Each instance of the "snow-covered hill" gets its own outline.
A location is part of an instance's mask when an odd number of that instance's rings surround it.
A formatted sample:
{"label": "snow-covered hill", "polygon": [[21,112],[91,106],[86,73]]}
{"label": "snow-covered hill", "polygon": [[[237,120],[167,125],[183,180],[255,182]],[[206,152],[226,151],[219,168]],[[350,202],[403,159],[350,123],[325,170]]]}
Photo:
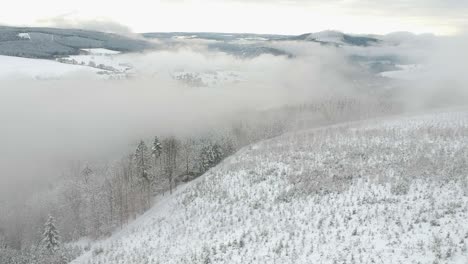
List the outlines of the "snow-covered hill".
{"label": "snow-covered hill", "polygon": [[20,78],[33,79],[61,79],[80,74],[88,74],[92,77],[108,79],[123,79],[127,77],[132,68],[131,63],[123,59],[119,51],[99,48],[100,49],[84,49],[81,51],[85,54],[67,56],[61,57],[54,60],[48,59],[42,59],[26,58],[10,56],[4,56],[0,55],[0,80],[5,79],[16,79]]}
{"label": "snow-covered hill", "polygon": [[283,40],[309,41],[317,42],[322,44],[340,46],[357,46],[365,47],[372,46],[377,44],[382,41],[380,39],[370,35],[356,35],[346,34],[342,32],[330,30],[313,33],[308,33],[297,36],[292,36],[284,38]]}
{"label": "snow-covered hill", "polygon": [[78,29],[45,28],[33,27],[16,27],[0,26],[0,54],[3,55],[33,58],[39,58],[52,59],[58,56],[78,55],[81,49],[97,49],[101,48],[126,52],[139,52],[145,50],[155,48],[154,44],[144,40],[115,34],[93,31]]}
{"label": "snow-covered hill", "polygon": [[89,67],[82,65],[78,65],[66,64],[51,60],[25,58],[0,55],[0,79],[16,79],[20,78],[35,79],[59,79],[67,75],[69,76],[75,74],[89,74],[97,76],[104,76],[100,73],[107,73],[108,71],[96,68]]}
{"label": "snow-covered hill", "polygon": [[346,124],[288,134],[244,148],[194,182],[181,187],[171,196],[158,200],[153,208],[123,230],[104,241],[97,243],[85,254],[72,263],[246,263],[468,263],[468,110],[454,110],[423,115],[398,117]]}
{"label": "snow-covered hill", "polygon": [[68,64],[84,65],[93,68],[104,70],[108,72],[115,77],[117,77],[120,75],[125,76],[132,68],[131,63],[125,60],[120,56],[120,52],[112,50],[104,49],[82,49],[88,54],[74,55],[70,56],[56,59],[57,61]]}

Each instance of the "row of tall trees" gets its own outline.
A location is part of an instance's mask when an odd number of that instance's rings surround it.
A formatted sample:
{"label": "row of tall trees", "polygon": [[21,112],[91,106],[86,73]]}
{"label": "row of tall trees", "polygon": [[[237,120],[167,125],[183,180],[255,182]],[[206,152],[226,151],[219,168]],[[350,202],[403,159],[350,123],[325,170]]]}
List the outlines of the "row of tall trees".
{"label": "row of tall trees", "polygon": [[[92,222],[85,227],[76,226],[83,229],[86,231],[76,236],[99,236],[107,234],[117,227],[121,227],[138,215],[150,208],[152,199],[155,195],[168,193],[172,194],[177,185],[199,176],[212,167],[221,162],[223,158],[230,154],[234,150],[229,140],[221,140],[217,142],[205,139],[189,139],[181,140],[172,136],[161,140],[156,136],[149,145],[142,139],[137,145],[134,152],[112,165],[104,167],[97,167],[95,172],[87,165],[81,173],[81,190],[85,192],[80,194],[81,197],[88,197],[74,207],[80,206],[89,210],[87,219]],[[69,199],[70,202],[76,203],[76,199]],[[80,190],[75,190],[67,193],[74,193]],[[80,181],[78,178],[73,181]]]}
{"label": "row of tall trees", "polygon": [[[222,137],[216,140],[204,138],[203,139],[189,138],[182,139],[172,136],[161,139],[157,137],[147,141],[140,140],[133,151],[116,161],[106,163],[100,162],[70,162],[63,174],[63,179],[55,183],[52,188],[30,200],[25,208],[17,218],[21,220],[17,223],[12,223],[8,226],[19,225],[13,235],[19,235],[15,238],[22,249],[34,246],[42,239],[40,231],[49,214],[55,215],[57,221],[56,225],[64,241],[74,241],[83,237],[96,238],[109,235],[113,231],[124,226],[130,221],[150,208],[154,196],[172,194],[175,188],[180,184],[195,178],[220,162],[235,149],[232,144],[232,140]],[[10,247],[15,248],[12,243],[4,243]]]}

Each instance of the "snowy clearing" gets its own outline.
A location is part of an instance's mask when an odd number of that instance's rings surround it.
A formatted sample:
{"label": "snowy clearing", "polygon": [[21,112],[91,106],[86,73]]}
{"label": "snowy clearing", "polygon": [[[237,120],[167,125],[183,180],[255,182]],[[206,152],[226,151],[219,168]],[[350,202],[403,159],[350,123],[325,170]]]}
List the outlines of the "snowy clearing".
{"label": "snowy clearing", "polygon": [[27,39],[30,40],[31,38],[29,34],[30,33],[19,33],[18,36],[19,37],[23,39]]}
{"label": "snowy clearing", "polygon": [[113,55],[122,53],[120,51],[116,51],[108,49],[100,48],[95,48],[93,49],[82,49],[82,50],[94,55]]}

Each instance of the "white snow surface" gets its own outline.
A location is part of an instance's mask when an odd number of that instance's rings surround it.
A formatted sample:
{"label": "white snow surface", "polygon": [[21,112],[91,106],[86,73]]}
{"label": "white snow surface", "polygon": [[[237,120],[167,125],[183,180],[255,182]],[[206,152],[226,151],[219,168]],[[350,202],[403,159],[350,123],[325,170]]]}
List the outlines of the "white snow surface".
{"label": "white snow surface", "polygon": [[20,78],[35,79],[56,79],[64,77],[65,75],[80,74],[88,74],[90,73],[95,74],[103,70],[77,65],[65,64],[50,60],[38,59],[34,59],[0,55],[0,79],[16,79]]}
{"label": "white snow surface", "polygon": [[88,52],[89,54],[100,55],[112,55],[119,54],[122,52],[113,50],[101,48],[94,48],[92,49],[81,49],[84,51]]}
{"label": "white snow surface", "polygon": [[31,39],[29,33],[18,33],[18,37],[23,38],[21,39],[26,39],[30,40]]}
{"label": "white snow surface", "polygon": [[75,55],[69,56],[63,59],[70,61],[76,61],[77,64],[82,64],[90,67],[90,63],[94,63],[94,67],[102,66],[104,67],[108,67],[116,73],[121,73],[129,70],[132,68],[129,63],[125,60],[121,59],[121,57],[108,54],[107,55],[99,54],[92,54],[88,55]]}
{"label": "white snow surface", "polygon": [[396,65],[401,69],[399,70],[382,72],[379,74],[380,76],[394,79],[403,80],[416,80],[425,74],[426,74],[427,67],[424,66],[419,64],[410,64],[408,65]]}
{"label": "white snow surface", "polygon": [[96,242],[92,249],[71,263],[131,264],[139,263],[362,263],[468,263],[467,245],[468,241],[468,109],[457,109],[427,114],[379,119],[291,133],[244,148],[198,179],[181,187],[171,196],[160,198],[150,210],[127,227],[104,241]]}

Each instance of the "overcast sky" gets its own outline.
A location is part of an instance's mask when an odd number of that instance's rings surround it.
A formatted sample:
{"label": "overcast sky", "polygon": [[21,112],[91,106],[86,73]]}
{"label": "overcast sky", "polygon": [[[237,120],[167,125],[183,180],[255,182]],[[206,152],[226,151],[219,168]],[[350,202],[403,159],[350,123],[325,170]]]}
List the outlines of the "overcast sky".
{"label": "overcast sky", "polygon": [[167,31],[245,32],[294,34],[331,29],[355,33],[386,33],[396,31],[408,31],[416,33],[433,33],[441,35],[454,34],[463,31],[468,23],[468,0],[462,0],[134,0],[130,1],[100,0],[43,0],[39,1],[27,0],[15,0],[5,2],[0,11],[0,24],[44,26],[79,26],[83,24],[89,27],[95,26],[99,29],[107,27],[111,29],[128,29],[134,32]]}

